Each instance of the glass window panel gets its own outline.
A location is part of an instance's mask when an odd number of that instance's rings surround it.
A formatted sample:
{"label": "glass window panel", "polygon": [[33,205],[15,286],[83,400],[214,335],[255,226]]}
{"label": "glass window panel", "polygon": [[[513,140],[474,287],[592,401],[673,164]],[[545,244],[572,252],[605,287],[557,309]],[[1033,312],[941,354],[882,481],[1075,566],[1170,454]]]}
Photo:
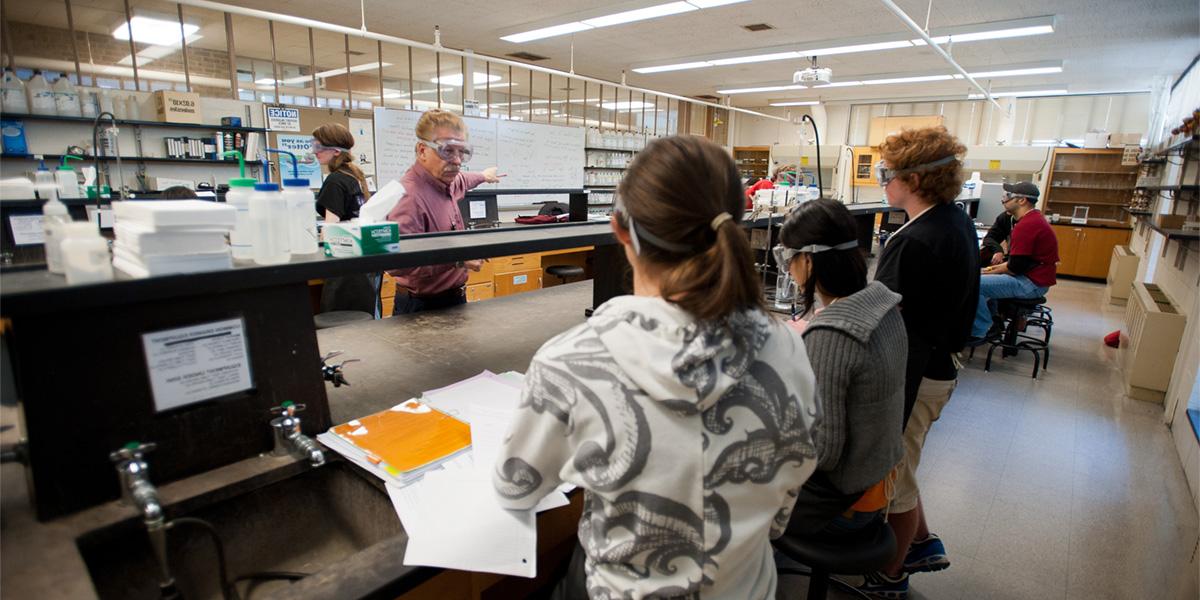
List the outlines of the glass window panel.
{"label": "glass window panel", "polygon": [[409,50],[408,46],[398,46],[385,43],[382,47],[384,102],[385,107],[409,109],[410,98],[408,62]]}
{"label": "glass window panel", "polygon": [[423,111],[438,107],[437,82],[437,69],[435,53],[421,49],[413,49],[412,53],[413,57],[412,76],[413,82],[412,103],[415,110]]}

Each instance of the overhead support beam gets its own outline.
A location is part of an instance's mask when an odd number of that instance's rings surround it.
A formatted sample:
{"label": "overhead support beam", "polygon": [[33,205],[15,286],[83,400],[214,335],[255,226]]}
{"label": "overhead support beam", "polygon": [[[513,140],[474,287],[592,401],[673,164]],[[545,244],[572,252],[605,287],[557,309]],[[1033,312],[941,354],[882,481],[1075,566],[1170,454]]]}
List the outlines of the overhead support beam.
{"label": "overhead support beam", "polygon": [[925,30],[921,27],[898,6],[891,0],[880,0],[882,4],[892,12],[911,30],[924,40],[926,44],[945,60],[951,67],[983,94],[984,98],[990,102],[998,109],[1002,111],[1006,109],[992,96],[989,90],[985,88],[934,41]]}

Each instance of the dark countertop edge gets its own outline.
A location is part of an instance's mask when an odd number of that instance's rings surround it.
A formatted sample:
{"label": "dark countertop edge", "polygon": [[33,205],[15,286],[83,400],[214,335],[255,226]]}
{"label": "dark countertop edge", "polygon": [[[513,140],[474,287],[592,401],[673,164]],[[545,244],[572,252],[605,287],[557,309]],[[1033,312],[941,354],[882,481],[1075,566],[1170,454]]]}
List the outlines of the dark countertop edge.
{"label": "dark countertop edge", "polygon": [[72,286],[66,285],[64,277],[43,271],[26,271],[0,274],[0,316],[13,317],[53,313],[57,311],[156,301],[201,293],[209,294],[280,285],[347,274],[373,272],[475,259],[586,246],[610,245],[615,243],[610,223],[586,223],[582,222],[523,229],[488,229],[401,238],[401,252],[349,258],[311,258],[275,266],[237,266],[229,270],[173,275]]}
{"label": "dark countertop edge", "polygon": [[1116,222],[1112,223],[1097,223],[1075,224],[1070,223],[1069,217],[1058,222],[1050,222],[1049,224],[1053,226],[1075,227],[1079,227],[1103,229],[1112,229],[1133,230],[1132,224]]}

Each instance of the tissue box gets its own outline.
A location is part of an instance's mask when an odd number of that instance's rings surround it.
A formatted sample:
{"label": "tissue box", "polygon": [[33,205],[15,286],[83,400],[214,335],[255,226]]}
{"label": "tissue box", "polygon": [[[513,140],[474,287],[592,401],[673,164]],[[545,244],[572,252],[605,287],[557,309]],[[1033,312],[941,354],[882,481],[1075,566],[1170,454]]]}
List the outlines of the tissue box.
{"label": "tissue box", "polygon": [[353,221],[326,224],[323,229],[325,241],[332,257],[350,257],[399,252],[399,235],[398,224],[393,222],[363,224]]}

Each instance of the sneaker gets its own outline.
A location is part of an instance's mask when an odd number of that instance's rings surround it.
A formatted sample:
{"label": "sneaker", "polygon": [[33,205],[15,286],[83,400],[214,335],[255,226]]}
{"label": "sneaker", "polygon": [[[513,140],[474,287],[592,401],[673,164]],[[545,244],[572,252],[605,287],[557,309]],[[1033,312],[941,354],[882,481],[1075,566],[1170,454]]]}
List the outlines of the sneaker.
{"label": "sneaker", "polygon": [[880,600],[906,600],[908,596],[909,585],[908,576],[906,572],[895,578],[890,577],[881,572],[874,572],[863,576],[862,581],[853,587],[866,596]]}
{"label": "sneaker", "polygon": [[923,540],[913,542],[905,557],[903,568],[906,573],[911,574],[922,572],[934,572],[946,569],[951,565],[947,557],[944,545],[936,534],[931,533],[928,537]]}

